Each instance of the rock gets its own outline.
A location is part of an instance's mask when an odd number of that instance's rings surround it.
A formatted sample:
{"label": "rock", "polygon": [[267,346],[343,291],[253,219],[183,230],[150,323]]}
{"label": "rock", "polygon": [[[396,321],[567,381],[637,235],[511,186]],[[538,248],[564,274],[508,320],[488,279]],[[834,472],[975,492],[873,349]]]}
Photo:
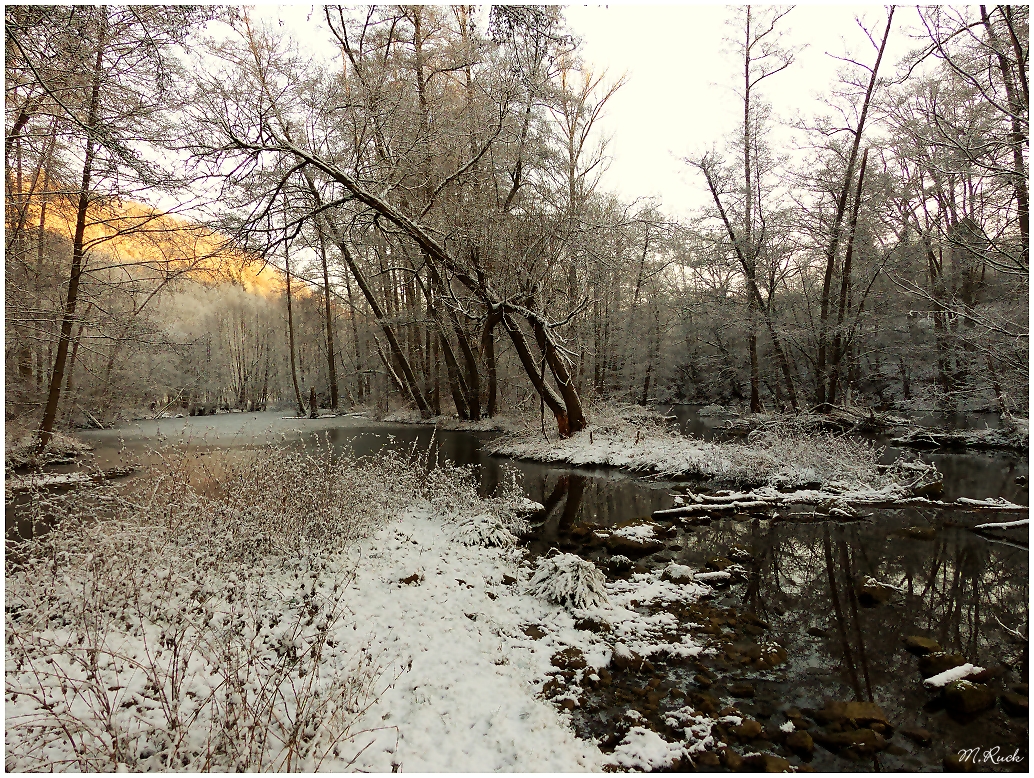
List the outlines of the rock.
{"label": "rock", "polygon": [[869,754],[884,750],[887,746],[887,741],[881,734],[867,728],[861,728],[832,733],[818,733],[814,736],[815,740],[833,751],[850,748],[860,754]]}
{"label": "rock", "polygon": [[517,579],[515,577],[505,574],[501,578],[501,583],[506,586],[509,586],[517,583]]}
{"label": "rock", "polygon": [[925,679],[967,663],[965,658],[959,654],[942,652],[935,652],[923,657],[919,660],[919,669]]}
{"label": "rock", "polygon": [[719,766],[721,762],[719,756],[713,752],[705,751],[692,757],[696,764],[703,767],[715,767]]}
{"label": "rock", "polygon": [[778,773],[791,772],[790,765],[787,759],[770,754],[761,753],[763,754],[754,754],[743,759],[743,763],[748,771],[755,772]]}
{"label": "rock", "polygon": [[807,632],[810,636],[817,637],[827,637],[827,631],[822,628],[813,626],[808,628]]}
{"label": "rock", "polygon": [[775,644],[769,644],[764,647],[761,659],[767,667],[773,668],[785,662],[788,657],[786,649],[779,645]]}
{"label": "rock", "polygon": [[811,725],[800,710],[794,707],[789,707],[785,712],[787,719],[793,723],[796,730],[805,730],[810,729]]}
{"label": "rock", "polygon": [[823,724],[838,723],[845,723],[852,728],[865,727],[875,723],[886,727],[890,726],[885,714],[879,706],[874,703],[861,701],[840,702],[827,700],[823,709],[815,712],[815,719]]}
{"label": "rock", "polygon": [[958,680],[947,685],[944,690],[944,697],[945,705],[949,711],[964,714],[974,714],[993,707],[996,701],[996,694],[985,685],[973,683],[967,680]]}
{"label": "rock", "polygon": [[1001,707],[1008,715],[1016,717],[1028,717],[1028,697],[1014,692],[1005,692],[1000,697]]}
{"label": "rock", "polygon": [[711,715],[717,712],[721,708],[718,698],[709,692],[690,692],[687,696],[690,705],[699,712],[707,715]]}
{"label": "rock", "polygon": [[914,654],[922,656],[937,652],[941,652],[941,645],[935,640],[921,636],[909,636],[904,638],[905,649]]}
{"label": "rock", "polygon": [[728,554],[728,558],[735,562],[744,563],[750,562],[754,559],[752,553],[745,547],[738,545],[732,545],[729,550]]}
{"label": "rock", "polygon": [[618,574],[630,571],[633,567],[633,561],[626,556],[618,554],[611,557],[607,565],[608,571],[613,574]]}
{"label": "rock", "polygon": [[723,557],[717,557],[711,559],[705,563],[705,567],[710,570],[717,571],[723,571],[735,564],[730,560]]}
{"label": "rock", "polygon": [[787,748],[804,758],[810,758],[814,751],[815,745],[812,737],[807,731],[797,730],[788,734],[784,742]]}
{"label": "rock", "polygon": [[418,573],[414,573],[407,577],[400,579],[400,583],[407,585],[412,585],[421,583],[423,580],[423,576]]}
{"label": "rock", "polygon": [[666,580],[678,584],[687,584],[693,582],[695,571],[691,568],[686,566],[675,564],[669,564],[663,570],[661,576],[662,580]]}
{"label": "rock", "polygon": [[562,676],[558,675],[552,677],[543,685],[542,694],[549,699],[566,690],[566,680]]}
{"label": "rock", "polygon": [[745,719],[742,724],[731,728],[731,731],[739,738],[744,741],[752,740],[762,735],[764,730],[762,725],[757,721],[750,719]]}
{"label": "rock", "polygon": [[588,665],[581,650],[575,647],[570,647],[554,654],[551,658],[551,664],[561,670],[574,670],[583,669]]}
{"label": "rock", "polygon": [[755,696],[755,687],[749,683],[737,683],[730,687],[729,693],[734,697],[743,698],[751,698]]}
{"label": "rock", "polygon": [[698,684],[702,688],[706,689],[710,688],[713,684],[712,680],[706,676],[702,674],[698,674],[693,677],[694,682]]}
{"label": "rock", "polygon": [[570,698],[566,698],[561,702],[561,707],[569,711],[573,710],[579,706],[576,700]]}
{"label": "rock", "polygon": [[634,558],[643,556],[663,550],[666,544],[659,538],[663,533],[658,531],[657,525],[647,522],[635,521],[627,525],[604,533],[597,533],[597,535],[612,554],[621,555]]}
{"label": "rock", "polygon": [[729,770],[735,772],[743,769],[744,762],[743,758],[726,745],[718,750],[720,763]]}
{"label": "rock", "polygon": [[646,663],[643,657],[627,648],[624,644],[619,643],[614,646],[612,657],[613,664],[620,670],[629,670],[636,672],[644,669]]}
{"label": "rock", "polygon": [[1024,696],[1029,696],[1027,683],[1018,683],[1009,687],[1014,693]]}
{"label": "rock", "polygon": [[538,625],[530,625],[523,628],[523,631],[525,635],[532,639],[537,640],[541,639],[546,636],[547,632]]}
{"label": "rock", "polygon": [[925,747],[931,745],[932,741],[932,736],[930,732],[924,728],[910,727],[901,730],[901,734],[908,738],[919,745]]}
{"label": "rock", "polygon": [[858,600],[860,604],[866,607],[874,607],[885,603],[890,600],[896,590],[892,587],[886,585],[868,576],[858,590]]}
{"label": "rock", "polygon": [[611,625],[601,620],[589,617],[578,619],[575,623],[575,629],[597,633],[608,632],[611,630]]}

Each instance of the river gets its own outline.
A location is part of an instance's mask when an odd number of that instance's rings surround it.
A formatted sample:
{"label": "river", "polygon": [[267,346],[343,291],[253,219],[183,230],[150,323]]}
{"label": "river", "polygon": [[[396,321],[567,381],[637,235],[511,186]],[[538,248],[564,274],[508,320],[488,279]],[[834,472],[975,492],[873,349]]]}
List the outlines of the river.
{"label": "river", "polygon": [[[942,520],[928,509],[879,509],[868,521],[843,524],[825,522],[801,523],[716,519],[705,525],[679,529],[663,551],[638,561],[641,570],[673,562],[700,568],[714,559],[739,555],[748,571],[745,582],[720,591],[709,605],[719,611],[717,635],[701,634],[716,651],[692,666],[659,667],[654,687],[664,692],[662,704],[642,706],[641,714],[661,728],[665,711],[705,694],[765,724],[769,734],[791,711],[822,708],[825,699],[876,701],[897,728],[927,729],[934,742],[928,747],[900,735],[876,755],[816,748],[811,766],[823,771],[940,769],[943,757],[964,748],[1020,748],[1025,760],[987,768],[1026,770],[1027,719],[1008,716],[999,706],[975,716],[950,715],[923,684],[916,657],[904,650],[904,637],[918,634],[936,639],[943,649],[998,673],[993,682],[1003,690],[1027,683],[1027,645],[1004,628],[1026,630],[1029,622],[1029,566],[1025,531],[1003,541],[988,539]],[[584,524],[610,526],[674,505],[673,495],[687,485],[634,477],[609,468],[572,468],[493,457],[486,452],[492,434],[449,431],[418,425],[394,425],[351,416],[313,420],[288,419],[269,412],[137,422],[112,430],[82,432],[102,468],[149,457],[147,450],[160,442],[179,442],[201,449],[245,448],[273,441],[293,445],[316,446],[316,436],[333,447],[363,455],[384,449],[431,450],[440,458],[476,468],[484,495],[492,494],[509,467],[518,470],[527,497],[546,505],[546,513],[527,543],[531,554],[542,554],[555,546],[607,565],[607,550],[585,544]],[[922,453],[945,477],[945,499],[999,497],[1028,505],[1028,457],[1022,454]],[[635,691],[643,679],[629,678],[589,694],[572,716],[578,733],[607,741],[627,707],[641,705]],[[788,659],[776,668],[757,670],[729,647],[757,635],[737,613],[766,624],[764,638],[784,646]],[[858,581],[869,575],[900,587],[887,603],[866,608],[856,595]],[[703,418],[685,406],[676,413],[683,432],[709,437],[719,434],[721,419]],[[890,460],[901,453],[890,449],[883,455]]]}

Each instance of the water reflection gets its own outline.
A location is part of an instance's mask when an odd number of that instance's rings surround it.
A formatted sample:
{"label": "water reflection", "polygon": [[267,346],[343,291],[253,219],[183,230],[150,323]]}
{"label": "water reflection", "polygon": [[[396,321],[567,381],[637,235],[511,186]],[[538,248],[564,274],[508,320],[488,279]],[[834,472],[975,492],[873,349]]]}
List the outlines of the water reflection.
{"label": "water reflection", "polygon": [[[905,537],[899,531],[922,519],[912,511],[887,511],[873,522],[844,525],[722,521],[694,530],[680,561],[701,566],[710,557],[726,555],[734,545],[749,550],[753,557],[749,581],[733,600],[772,623],[772,636],[787,648],[789,659],[784,668],[752,677],[760,698],[775,699],[780,707],[821,708],[825,699],[876,701],[896,726],[922,726],[934,734],[935,746],[927,751],[906,743],[903,754],[880,754],[875,769],[913,769],[938,763],[943,754],[986,743],[1026,747],[1026,719],[1012,719],[997,708],[975,717],[953,716],[938,706],[935,695],[923,686],[917,658],[904,649],[903,637],[920,634],[937,640],[943,649],[998,673],[989,684],[1002,690],[1027,678],[1027,643],[1011,637],[1005,627],[1025,632],[1029,621],[1028,559],[1026,550],[988,541],[959,528],[941,528],[930,541]],[[862,581],[869,575],[896,588],[886,603],[865,608],[858,595]],[[820,750],[813,765],[818,769],[849,769],[841,758]]]}

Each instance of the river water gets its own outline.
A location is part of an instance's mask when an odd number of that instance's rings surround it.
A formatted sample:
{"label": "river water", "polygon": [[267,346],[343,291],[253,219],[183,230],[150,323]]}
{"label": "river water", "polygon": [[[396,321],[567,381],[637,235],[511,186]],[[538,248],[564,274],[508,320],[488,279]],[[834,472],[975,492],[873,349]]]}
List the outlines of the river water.
{"label": "river water", "polygon": [[[848,524],[716,519],[702,526],[680,528],[663,551],[638,561],[638,569],[650,569],[673,561],[700,569],[712,559],[740,554],[748,571],[746,582],[721,591],[712,605],[733,614],[748,612],[769,625],[765,636],[786,648],[787,662],[764,672],[738,664],[720,645],[746,637],[734,624],[712,639],[717,654],[706,663],[706,672],[715,681],[707,693],[770,727],[786,720],[786,710],[822,708],[824,700],[875,700],[897,728],[924,727],[934,739],[931,747],[897,736],[888,750],[867,757],[817,748],[811,766],[820,770],[939,770],[944,756],[964,748],[1020,748],[1025,760],[988,768],[1026,770],[1027,719],[1009,716],[999,707],[970,718],[949,714],[923,685],[917,658],[903,649],[903,637],[916,634],[933,638],[945,649],[999,674],[992,683],[1002,690],[1027,683],[1027,643],[1010,635],[1006,628],[1026,632],[1029,621],[1029,564],[1025,530],[1002,539],[988,539],[937,517],[930,509],[880,509],[870,520]],[[555,547],[607,564],[607,550],[583,545],[585,525],[611,526],[674,505],[673,495],[687,485],[634,477],[609,468],[572,468],[493,457],[488,452],[491,434],[448,431],[417,425],[393,425],[350,416],[313,420],[286,419],[272,412],[138,422],[117,429],[81,433],[95,447],[96,465],[109,468],[130,459],[147,460],[149,446],[178,442],[202,449],[245,448],[270,442],[314,446],[316,436],[337,449],[363,455],[386,449],[432,451],[434,456],[477,468],[483,493],[492,494],[509,467],[517,470],[527,496],[547,507],[527,545],[534,555]],[[936,463],[946,479],[944,498],[999,496],[1028,505],[1028,457],[1022,454],[923,453],[923,458]],[[637,705],[634,694],[599,692],[573,713],[580,734],[606,740],[624,707]],[[700,666],[660,668],[661,686],[671,709],[702,689],[692,681]],[[888,603],[866,608],[856,597],[857,583],[868,575],[900,587]],[[691,408],[677,408],[682,431],[706,437],[718,435],[722,419],[702,418]],[[753,697],[732,697],[732,686],[748,682],[754,687]],[[662,721],[666,704],[641,712]]]}

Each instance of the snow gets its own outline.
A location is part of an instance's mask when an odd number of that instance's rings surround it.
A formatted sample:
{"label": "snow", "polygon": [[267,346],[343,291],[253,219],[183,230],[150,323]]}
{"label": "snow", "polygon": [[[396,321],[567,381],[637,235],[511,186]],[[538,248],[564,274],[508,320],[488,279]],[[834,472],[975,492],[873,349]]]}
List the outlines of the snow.
{"label": "snow", "polygon": [[1028,507],[1015,504],[1001,497],[994,497],[983,499],[973,499],[964,497],[960,497],[955,501],[961,505],[993,509],[1010,510],[1022,510]]}
{"label": "snow", "polygon": [[731,573],[724,571],[714,571],[712,572],[700,572],[695,574],[694,577],[697,581],[705,582],[714,581],[729,581],[732,577]]}
{"label": "snow", "polygon": [[1016,520],[1018,521],[995,523],[986,523],[977,525],[972,529],[995,529],[1006,528],[1029,525],[1029,519]]}
{"label": "snow", "polygon": [[[502,575],[518,573],[516,558],[497,549],[455,546],[438,522],[413,511],[372,539],[377,556],[366,560],[357,571],[354,594],[347,601],[361,632],[343,636],[354,641],[365,638],[384,666],[409,668],[372,706],[363,722],[367,728],[386,727],[357,739],[356,747],[370,743],[353,768],[388,773],[395,767],[411,772],[580,771],[600,769],[604,758],[594,745],[577,740],[563,716],[549,703],[537,697],[534,682],[546,672],[553,647],[529,640],[520,629],[521,624],[558,615],[555,608],[501,584]],[[423,582],[404,586],[383,572],[388,559],[402,570],[425,569]]]}
{"label": "snow", "polygon": [[780,731],[787,733],[791,733],[795,730],[795,726],[793,722],[788,720],[779,727]]}
{"label": "snow", "polygon": [[931,687],[937,688],[941,688],[954,681],[963,679],[977,674],[983,672],[984,668],[976,666],[970,663],[966,663],[962,665],[945,671],[929,678],[925,679],[924,684]]}
{"label": "snow", "polygon": [[611,764],[626,770],[635,769],[646,771],[671,767],[676,760],[682,758],[686,753],[685,747],[680,744],[669,743],[654,731],[641,727],[632,727],[615,749],[611,757]]}
{"label": "snow", "polygon": [[613,530],[610,534],[616,536],[638,541],[649,540],[655,538],[655,525],[648,523],[640,523]]}
{"label": "snow", "polygon": [[554,603],[576,609],[583,609],[607,603],[606,578],[593,564],[573,554],[559,554],[555,556],[540,559],[537,569],[526,590],[533,595],[543,597]]}
{"label": "snow", "polygon": [[[541,461],[560,462],[576,465],[607,465],[639,472],[647,472],[670,476],[695,476],[742,484],[795,488],[818,484],[832,491],[859,490],[875,493],[891,485],[903,490],[902,473],[892,468],[882,472],[877,465],[880,452],[873,444],[856,438],[819,433],[807,433],[791,426],[773,426],[754,435],[748,443],[705,441],[680,434],[633,410],[596,409],[589,427],[567,438],[544,440],[541,432],[530,428],[504,436],[497,442],[494,453]],[[932,470],[924,466],[924,476]]]}
{"label": "snow", "polygon": [[71,473],[42,473],[19,477],[13,477],[6,479],[5,484],[9,491],[23,491],[40,488],[84,485],[93,481],[89,475],[79,472]]}

